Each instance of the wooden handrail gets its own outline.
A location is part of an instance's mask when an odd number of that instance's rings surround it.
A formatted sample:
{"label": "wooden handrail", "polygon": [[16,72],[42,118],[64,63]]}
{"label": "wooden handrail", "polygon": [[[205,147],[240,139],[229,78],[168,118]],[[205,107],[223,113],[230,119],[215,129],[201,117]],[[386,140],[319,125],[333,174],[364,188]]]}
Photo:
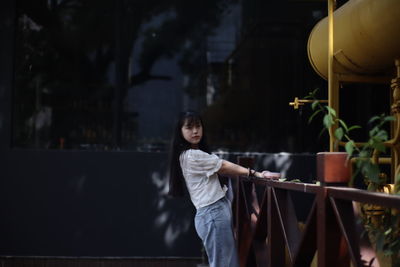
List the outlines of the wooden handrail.
{"label": "wooden handrail", "polygon": [[[389,208],[400,208],[400,196],[381,193],[376,193],[353,188],[325,186],[305,183],[281,182],[275,180],[261,179],[249,180],[245,177],[238,177],[235,190],[234,214],[236,219],[235,226],[241,267],[248,266],[310,266],[315,254],[318,258],[318,267],[349,266],[351,261],[354,266],[363,266],[360,245],[361,238],[356,225],[356,216],[353,206],[353,202],[367,203]],[[296,216],[295,207],[297,203],[293,203],[291,197],[293,193],[305,193],[312,196],[314,200],[310,206],[308,216],[305,221],[299,221]]]}
{"label": "wooden handrail", "polygon": [[389,194],[378,192],[372,192],[353,188],[341,187],[327,187],[328,195],[337,199],[348,200],[382,206],[389,208],[396,208],[400,209],[400,196],[398,195]]}

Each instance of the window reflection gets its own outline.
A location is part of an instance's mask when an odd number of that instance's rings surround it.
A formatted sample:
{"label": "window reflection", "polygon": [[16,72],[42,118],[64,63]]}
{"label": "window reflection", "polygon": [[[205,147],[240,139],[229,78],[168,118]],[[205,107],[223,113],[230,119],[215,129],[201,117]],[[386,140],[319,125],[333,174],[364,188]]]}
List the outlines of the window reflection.
{"label": "window reflection", "polygon": [[218,55],[208,49],[223,18],[236,6],[234,1],[224,0],[200,1],[70,0],[49,0],[35,1],[19,0],[17,4],[17,28],[13,136],[13,146],[20,148],[53,149],[96,149],[100,150],[123,149],[146,151],[164,151],[168,142],[175,115],[184,108],[203,109],[215,99],[215,78],[207,74],[207,55],[222,62],[227,54],[232,51],[234,39],[229,36]]}
{"label": "window reflection", "polygon": [[307,125],[307,114],[301,117],[287,106],[294,96],[304,96],[315,88],[324,88],[326,84],[313,70],[308,61],[306,48],[308,35],[312,28],[326,12],[325,1],[206,0],[153,1],[131,0],[17,0],[18,21],[16,47],[13,146],[19,148],[52,149],[162,151],[167,149],[175,118],[179,111],[190,108],[202,112],[207,125],[208,137],[213,149],[250,151],[289,152],[320,151],[324,140],[318,140],[319,125]]}

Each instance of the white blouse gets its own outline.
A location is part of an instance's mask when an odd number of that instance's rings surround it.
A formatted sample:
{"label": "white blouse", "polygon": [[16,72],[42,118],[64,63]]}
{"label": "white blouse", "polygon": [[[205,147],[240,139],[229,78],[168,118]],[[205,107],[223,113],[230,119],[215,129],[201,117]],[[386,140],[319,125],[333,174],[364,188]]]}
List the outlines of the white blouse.
{"label": "white blouse", "polygon": [[213,203],[225,196],[226,191],[226,187],[222,188],[216,172],[221,168],[222,163],[222,159],[219,159],[217,155],[207,153],[197,149],[190,149],[183,152],[180,156],[180,163],[185,180],[190,196],[192,202],[197,209],[204,207]]}

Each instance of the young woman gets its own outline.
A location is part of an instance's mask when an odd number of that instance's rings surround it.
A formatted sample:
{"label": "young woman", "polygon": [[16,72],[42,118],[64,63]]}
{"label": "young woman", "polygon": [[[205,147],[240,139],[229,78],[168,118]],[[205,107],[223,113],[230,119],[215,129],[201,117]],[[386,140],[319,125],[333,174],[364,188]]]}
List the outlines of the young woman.
{"label": "young woman", "polygon": [[184,112],[181,115],[176,126],[172,146],[170,168],[169,194],[173,196],[182,196],[184,191],[184,185],[186,185],[188,191],[192,202],[196,208],[195,225],[196,230],[204,245],[209,261],[210,267],[239,267],[238,260],[232,228],[232,219],[231,206],[228,199],[225,196],[227,190],[226,187],[221,187],[217,174],[229,176],[252,176],[266,178],[276,179],[280,177],[279,173],[272,173],[268,171],[257,172],[219,158],[215,155],[211,154],[208,149],[204,132],[203,123],[199,114],[192,112]]}

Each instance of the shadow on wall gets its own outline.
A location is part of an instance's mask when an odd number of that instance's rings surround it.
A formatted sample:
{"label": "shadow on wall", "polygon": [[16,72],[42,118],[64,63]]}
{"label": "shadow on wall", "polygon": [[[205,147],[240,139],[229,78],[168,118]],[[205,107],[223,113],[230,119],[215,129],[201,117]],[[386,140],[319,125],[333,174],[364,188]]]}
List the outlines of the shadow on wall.
{"label": "shadow on wall", "polygon": [[267,169],[271,168],[275,171],[277,171],[281,173],[282,177],[287,177],[288,170],[289,170],[293,162],[293,160],[288,153],[282,153],[278,154],[275,154],[262,157],[262,164],[261,166],[266,168]]}
{"label": "shadow on wall", "polygon": [[[167,195],[169,186],[167,176],[162,174],[159,172],[152,172],[151,177],[152,184],[156,187],[157,192],[157,198],[155,201],[155,206],[157,210],[157,214],[154,223],[154,227],[163,233],[163,240],[167,248],[173,249],[180,237],[194,230],[193,222],[195,211],[194,207],[187,196],[178,198],[172,198]],[[198,240],[199,246],[199,253],[201,244],[200,239]]]}

